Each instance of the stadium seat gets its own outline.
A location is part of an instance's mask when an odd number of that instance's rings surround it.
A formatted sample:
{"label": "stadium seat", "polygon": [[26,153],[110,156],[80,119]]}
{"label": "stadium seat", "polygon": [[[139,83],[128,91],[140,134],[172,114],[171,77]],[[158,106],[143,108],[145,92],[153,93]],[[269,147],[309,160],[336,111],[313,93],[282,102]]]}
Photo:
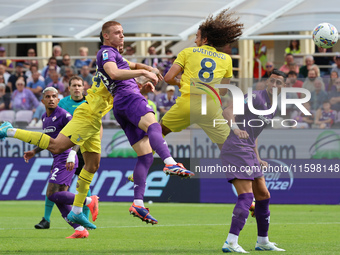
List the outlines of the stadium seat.
{"label": "stadium seat", "polygon": [[2,110],[4,111],[0,111],[0,121],[8,121],[12,123],[14,122],[15,118],[15,111],[11,110]]}
{"label": "stadium seat", "polygon": [[31,110],[20,110],[16,112],[15,117],[15,125],[18,127],[25,127],[31,122],[33,114],[33,111]]}

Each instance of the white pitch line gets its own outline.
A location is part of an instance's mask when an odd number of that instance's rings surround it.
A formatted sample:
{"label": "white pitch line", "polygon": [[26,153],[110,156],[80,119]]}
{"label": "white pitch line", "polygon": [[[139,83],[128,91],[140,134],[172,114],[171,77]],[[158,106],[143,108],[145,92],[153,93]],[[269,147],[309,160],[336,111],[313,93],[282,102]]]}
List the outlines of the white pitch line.
{"label": "white pitch line", "polygon": [[[181,227],[200,226],[231,226],[228,224],[173,224],[171,225],[155,225],[152,227]],[[340,224],[340,222],[322,222],[314,223],[316,222],[304,223],[296,223],[290,222],[288,223],[270,223],[270,225],[323,225]],[[140,226],[111,226],[99,227],[96,229],[100,229],[129,228],[142,228],[149,227],[146,225],[142,225]],[[35,229],[31,228],[0,228],[0,232],[2,230],[34,230],[35,232]],[[68,227],[53,227],[53,229],[57,230],[64,229],[71,229]],[[254,225],[257,223],[255,222],[251,223],[247,222],[248,225]]]}

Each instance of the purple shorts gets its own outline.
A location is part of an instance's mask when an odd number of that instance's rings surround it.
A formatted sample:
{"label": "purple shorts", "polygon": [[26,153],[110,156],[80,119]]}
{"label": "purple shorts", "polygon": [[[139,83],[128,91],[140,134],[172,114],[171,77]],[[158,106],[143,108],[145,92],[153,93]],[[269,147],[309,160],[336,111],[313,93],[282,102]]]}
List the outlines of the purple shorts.
{"label": "purple shorts", "polygon": [[53,164],[49,178],[49,182],[52,183],[57,183],[55,184],[70,186],[76,169],[77,169],[78,165],[78,159],[76,155],[76,158],[75,165],[72,171],[67,171],[66,166],[66,162],[68,154],[69,153],[63,154],[59,154],[56,158],[55,156]]}
{"label": "purple shorts", "polygon": [[246,147],[239,147],[233,146],[229,149],[221,151],[221,158],[223,166],[228,166],[228,170],[226,174],[228,181],[231,182],[235,179],[254,180],[255,178],[259,178],[263,176],[263,173],[255,152],[252,148]]}
{"label": "purple shorts", "polygon": [[114,115],[117,121],[120,125],[124,131],[131,145],[133,145],[142,139],[146,134],[145,132],[138,127],[141,117],[145,115],[150,112],[154,113],[152,107],[148,105],[147,100],[140,94],[135,94],[133,93],[124,97],[120,97],[118,100],[114,99],[113,109]]}

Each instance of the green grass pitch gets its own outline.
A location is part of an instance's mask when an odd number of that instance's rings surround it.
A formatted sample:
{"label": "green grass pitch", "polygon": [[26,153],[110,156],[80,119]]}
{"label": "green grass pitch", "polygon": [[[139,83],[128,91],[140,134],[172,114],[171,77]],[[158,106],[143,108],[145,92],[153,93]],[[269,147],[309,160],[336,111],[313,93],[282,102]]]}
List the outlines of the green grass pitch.
{"label": "green grass pitch", "polygon": [[[228,204],[184,204],[158,203],[148,204],[151,213],[160,223],[156,225],[146,224],[139,219],[129,215],[128,209],[131,203],[117,203],[101,202],[98,218],[96,222],[97,229],[91,231],[88,239],[64,239],[73,233],[73,229],[62,219],[56,206],[54,207],[51,219],[51,228],[47,230],[34,230],[34,225],[40,221],[43,214],[44,201],[1,201],[0,220],[0,254],[140,254],[222,254],[221,248],[227,236],[230,225],[231,215],[234,205]],[[271,205],[271,223],[269,233],[270,240],[277,243],[280,248],[286,249],[285,254],[340,254],[340,207],[323,205]],[[239,243],[244,249],[252,254],[260,254],[264,252],[254,250],[257,235],[255,218],[249,218],[239,238]]]}

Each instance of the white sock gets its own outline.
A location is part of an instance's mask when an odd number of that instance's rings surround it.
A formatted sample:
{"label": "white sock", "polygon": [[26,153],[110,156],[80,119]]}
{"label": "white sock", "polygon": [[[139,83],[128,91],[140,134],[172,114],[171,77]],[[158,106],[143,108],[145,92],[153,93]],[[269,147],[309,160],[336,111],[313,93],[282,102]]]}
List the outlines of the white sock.
{"label": "white sock", "polygon": [[7,129],[7,136],[10,137],[14,137],[15,134],[17,129],[15,128],[11,128]]}
{"label": "white sock", "polygon": [[82,211],[83,207],[78,207],[73,205],[72,207],[72,211],[76,214],[78,214],[82,213]]}
{"label": "white sock", "polygon": [[144,207],[144,203],[143,200],[139,199],[134,199],[134,204],[138,206]]}
{"label": "white sock", "polygon": [[178,163],[171,157],[167,157],[169,158],[164,159],[164,163],[167,165],[175,165]]}
{"label": "white sock", "polygon": [[83,231],[85,228],[82,226],[77,226],[79,227],[75,228],[75,230],[79,231]]}
{"label": "white sock", "polygon": [[234,234],[230,233],[229,233],[227,238],[226,240],[228,243],[229,244],[233,246],[234,246],[238,244],[238,236]]}
{"label": "white sock", "polygon": [[265,244],[269,243],[269,239],[268,236],[264,237],[258,236],[257,239],[258,243],[261,244]]}
{"label": "white sock", "polygon": [[86,197],[85,201],[85,205],[89,205],[92,201],[92,198],[90,197]]}

